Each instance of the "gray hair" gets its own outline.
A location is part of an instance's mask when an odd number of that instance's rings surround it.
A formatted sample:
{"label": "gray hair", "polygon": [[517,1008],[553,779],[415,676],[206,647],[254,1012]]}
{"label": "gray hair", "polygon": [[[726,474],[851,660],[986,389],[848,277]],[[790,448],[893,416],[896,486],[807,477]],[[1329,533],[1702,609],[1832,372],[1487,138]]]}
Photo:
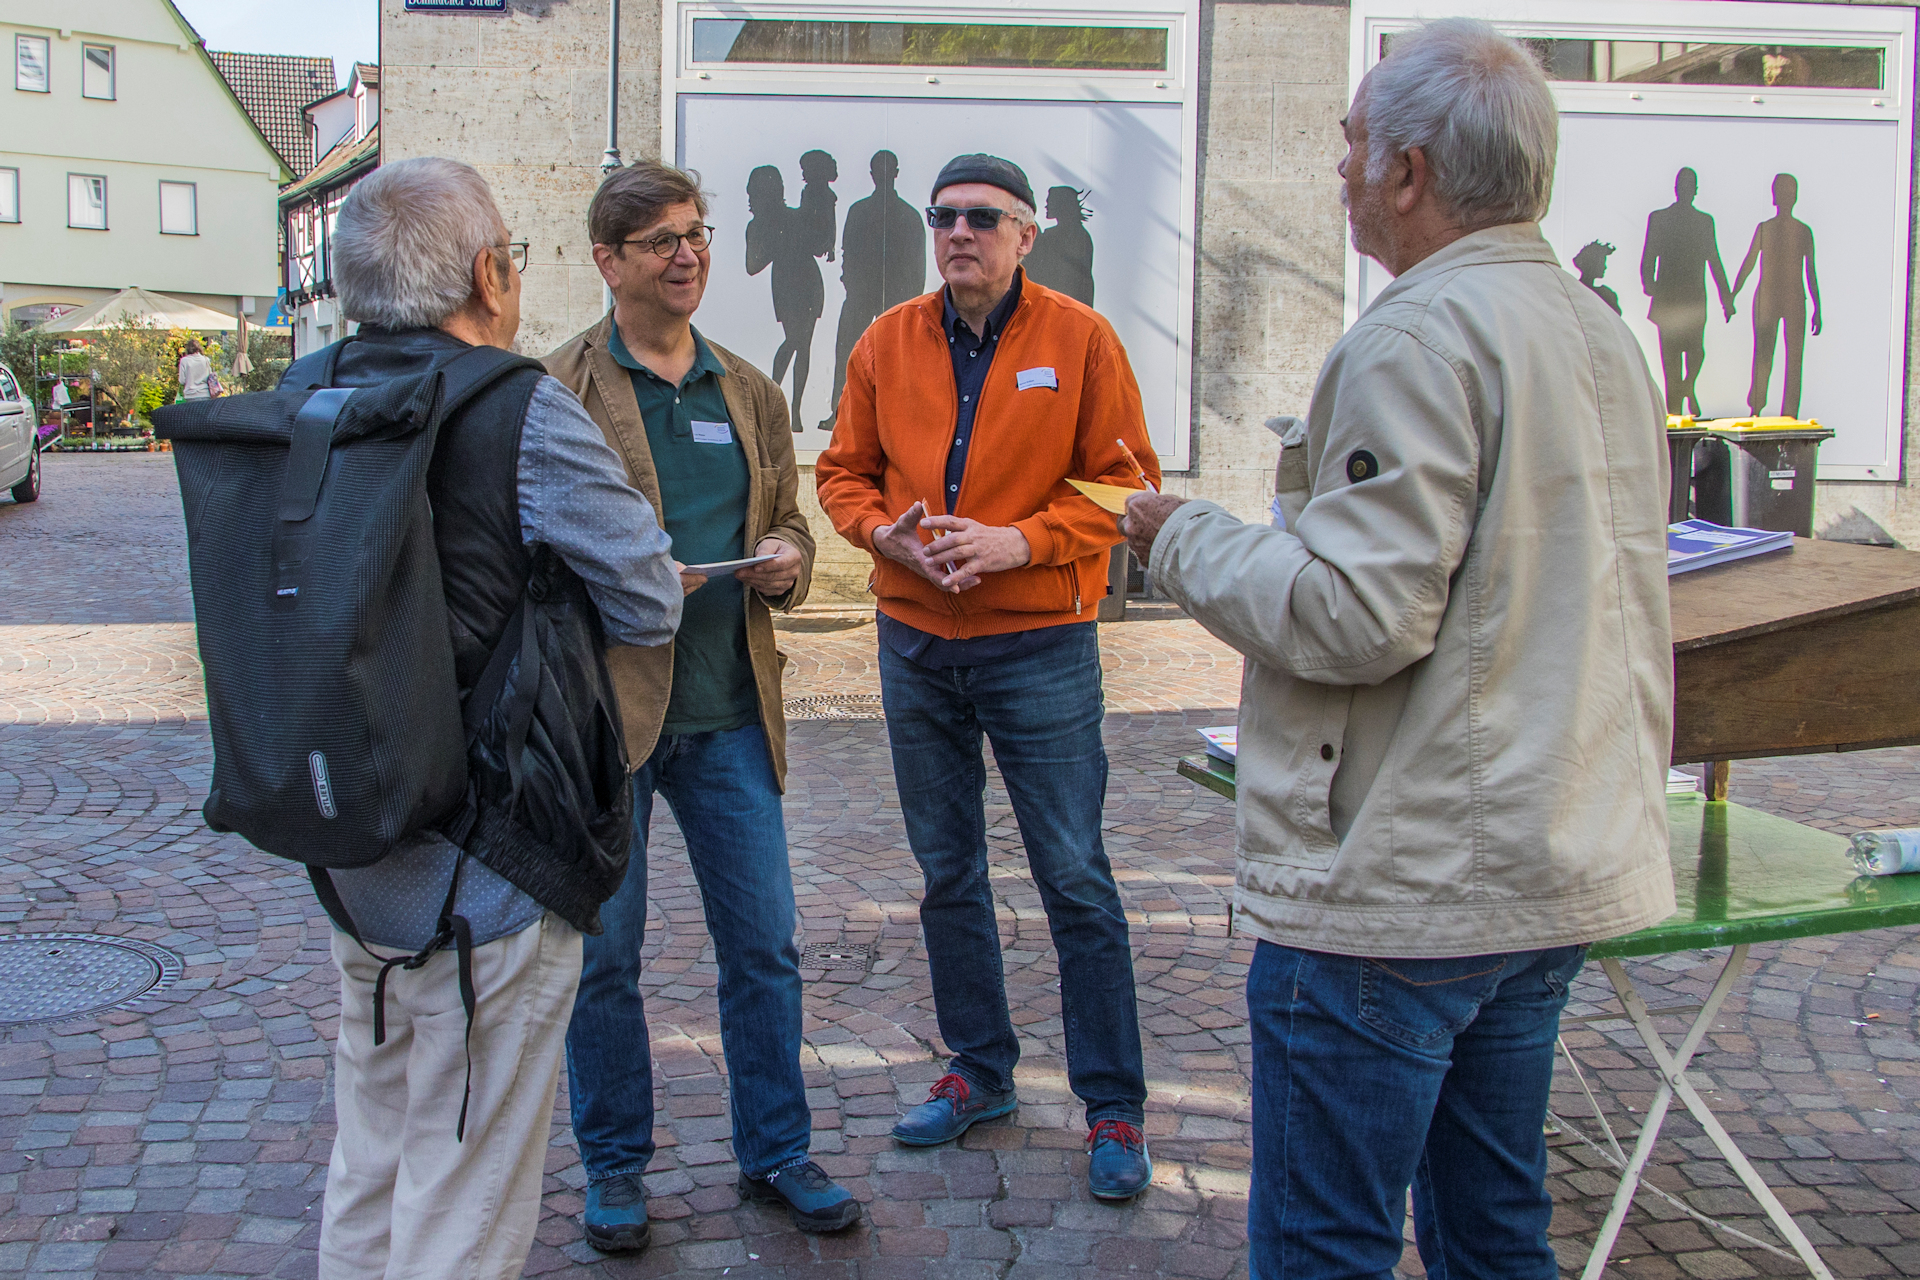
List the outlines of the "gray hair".
{"label": "gray hair", "polygon": [[1394,37],[1388,53],[1368,74],[1364,121],[1369,140],[1368,177],[1379,181],[1398,154],[1421,147],[1434,176],[1436,195],[1444,210],[1469,228],[1540,220],[1549,208],[1557,149],[1558,112],[1541,66],[1525,48],[1478,19],[1453,18],[1435,21]]}
{"label": "gray hair", "polygon": [[355,185],[341,209],[333,236],[332,268],[342,310],[349,319],[389,329],[437,327],[468,302],[473,292],[473,262],[481,249],[500,246],[506,228],[486,183],[470,165],[444,158],[422,157],[386,164]]}

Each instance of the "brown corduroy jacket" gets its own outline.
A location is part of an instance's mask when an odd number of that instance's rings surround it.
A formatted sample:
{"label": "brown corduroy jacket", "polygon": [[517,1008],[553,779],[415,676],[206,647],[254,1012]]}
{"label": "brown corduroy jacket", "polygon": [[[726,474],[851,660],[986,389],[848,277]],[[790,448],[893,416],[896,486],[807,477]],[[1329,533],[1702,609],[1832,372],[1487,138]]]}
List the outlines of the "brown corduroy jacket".
{"label": "brown corduroy jacket", "polygon": [[[727,411],[750,464],[746,546],[749,553],[766,536],[785,541],[801,553],[799,580],[784,596],[770,599],[748,589],[746,618],[748,648],[775,774],[784,790],[786,771],[786,737],[780,675],[786,659],[776,648],[770,610],[788,610],[804,602],[809,590],[816,545],[797,503],[798,474],[787,407],[780,389],[758,369],[709,339],[708,345],[727,370],[721,381]],[[664,526],[667,515],[629,372],[607,350],[612,313],[543,358],[548,372],[574,392],[625,464],[629,481],[648,498]],[[649,648],[617,646],[608,651],[630,764],[636,769],[647,760],[657,742],[671,693],[673,644]],[[702,590],[747,588],[721,581]]]}

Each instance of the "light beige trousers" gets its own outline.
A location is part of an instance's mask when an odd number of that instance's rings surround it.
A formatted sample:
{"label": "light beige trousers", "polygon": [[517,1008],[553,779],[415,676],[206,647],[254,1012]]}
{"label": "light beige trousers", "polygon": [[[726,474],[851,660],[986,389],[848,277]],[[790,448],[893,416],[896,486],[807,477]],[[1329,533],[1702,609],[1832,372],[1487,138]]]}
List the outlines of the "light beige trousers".
{"label": "light beige trousers", "polygon": [[394,969],[387,982],[384,1044],[372,1044],[372,992],[380,964],[349,936],[335,930],[331,954],[342,975],[341,1015],[335,1066],[336,1135],[328,1176],[319,1255],[320,1280],[509,1280],[520,1275],[534,1238],[558,1075],[581,966],[582,935],[550,912],[525,930],[475,948],[472,959],[477,1002],[471,1037],[472,1089],[463,1142],[454,1138],[467,1073],[467,1030],[453,952],[441,952],[416,972]]}

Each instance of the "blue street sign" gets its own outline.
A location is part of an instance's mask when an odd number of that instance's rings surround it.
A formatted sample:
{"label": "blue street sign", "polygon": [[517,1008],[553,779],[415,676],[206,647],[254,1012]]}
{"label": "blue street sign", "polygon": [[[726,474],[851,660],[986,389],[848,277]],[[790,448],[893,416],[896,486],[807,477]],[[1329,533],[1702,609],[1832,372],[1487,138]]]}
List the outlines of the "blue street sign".
{"label": "blue street sign", "polygon": [[494,13],[503,14],[506,10],[508,0],[405,0],[405,10],[412,12],[449,12]]}

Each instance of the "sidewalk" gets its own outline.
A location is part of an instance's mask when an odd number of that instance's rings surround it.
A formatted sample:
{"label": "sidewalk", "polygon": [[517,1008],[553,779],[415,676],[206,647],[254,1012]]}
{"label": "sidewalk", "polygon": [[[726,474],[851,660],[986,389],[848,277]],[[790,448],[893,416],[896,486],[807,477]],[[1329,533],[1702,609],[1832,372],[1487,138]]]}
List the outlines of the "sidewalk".
{"label": "sidewalk", "polygon": [[[807,968],[805,1063],[821,1161],[867,1204],[868,1225],[838,1237],[808,1238],[734,1196],[710,945],[678,832],[661,807],[652,840],[647,989],[660,1091],[659,1155],[648,1177],[656,1245],[638,1258],[607,1261],[580,1242],[582,1172],[560,1102],[548,1165],[546,1209],[529,1275],[1036,1279],[1105,1273],[1221,1280],[1244,1275],[1248,1083],[1242,982],[1250,947],[1227,936],[1232,808],[1173,774],[1199,726],[1230,721],[1239,661],[1190,622],[1142,622],[1104,628],[1111,782],[1106,836],[1134,926],[1156,1183],[1136,1205],[1115,1209],[1086,1196],[1082,1121],[1065,1083],[1054,957],[997,773],[987,795],[1010,998],[1023,1037],[1019,1112],[939,1151],[898,1149],[885,1131],[942,1070],[915,910],[920,883],[900,826],[882,723],[874,718],[873,628],[782,633],[791,699],[834,718],[794,720],[788,815],[803,935],[818,967]],[[207,831],[197,816],[210,768],[167,459],[49,457],[46,499],[0,511],[0,939],[24,931],[134,938],[180,958],[172,985],[118,1011],[54,1024],[0,1026],[0,1275],[311,1275],[332,1121],[328,1076],[338,1006],[322,917],[298,869]],[[1760,947],[1695,1066],[1694,1077],[1840,1276],[1920,1274],[1920,1051],[1914,1033],[1920,930],[1896,930]],[[1736,765],[1735,799],[1830,829],[1920,822],[1920,748]],[[1645,1193],[1615,1254],[1621,1277],[1801,1275],[1798,1266],[1719,1236]],[[1610,1195],[1612,1175],[1574,1132],[1597,1133],[1569,1076],[1554,1102],[1570,1129],[1553,1141],[1554,1232],[1564,1267],[1576,1272]],[[1749,1199],[1683,1116],[1669,1122],[1649,1181],[1701,1211],[1771,1240]],[[1617,1129],[1631,1130],[1655,1077],[1623,1022],[1567,1034]],[[1693,953],[1630,966],[1674,1002],[1704,991],[1712,957]],[[1605,986],[1591,973],[1576,987],[1576,1011],[1596,1011]],[[114,538],[140,544],[153,563],[101,555]]]}

